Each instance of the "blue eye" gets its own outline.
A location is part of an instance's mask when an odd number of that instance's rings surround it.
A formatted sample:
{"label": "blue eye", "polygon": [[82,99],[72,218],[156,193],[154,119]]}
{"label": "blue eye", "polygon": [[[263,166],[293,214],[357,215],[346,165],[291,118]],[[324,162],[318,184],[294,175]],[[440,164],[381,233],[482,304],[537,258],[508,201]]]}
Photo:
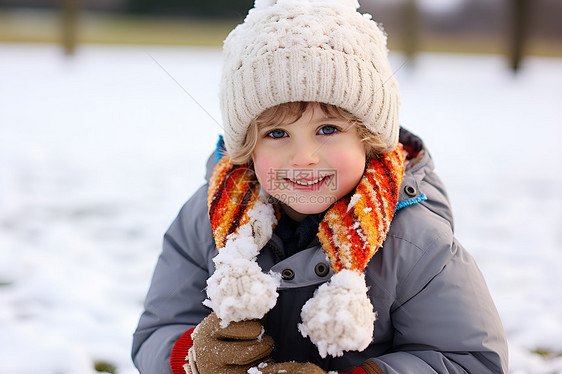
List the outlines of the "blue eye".
{"label": "blue eye", "polygon": [[275,139],[279,139],[284,137],[288,135],[287,134],[284,130],[276,129],[271,131],[265,136],[267,136]]}
{"label": "blue eye", "polygon": [[334,134],[339,131],[336,127],[332,126],[323,126],[318,132],[319,135],[330,135]]}

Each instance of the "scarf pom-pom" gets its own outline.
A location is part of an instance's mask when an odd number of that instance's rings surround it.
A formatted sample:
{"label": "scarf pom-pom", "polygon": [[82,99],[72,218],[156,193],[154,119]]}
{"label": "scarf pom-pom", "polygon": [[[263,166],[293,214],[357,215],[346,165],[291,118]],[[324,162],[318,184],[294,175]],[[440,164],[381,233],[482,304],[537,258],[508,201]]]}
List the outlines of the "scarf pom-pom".
{"label": "scarf pom-pom", "polygon": [[303,323],[299,325],[299,330],[304,337],[309,336],[312,342],[317,346],[320,355],[324,358],[329,354],[334,357],[343,355],[344,351],[362,351],[369,346],[372,340],[376,315],[373,310],[373,306],[368,298],[364,275],[350,270],[343,270],[333,276],[329,282],[320,286],[313,296],[302,308],[301,316]]}
{"label": "scarf pom-pom", "polygon": [[221,320],[221,326],[225,327],[231,322],[253,319],[260,319],[275,305],[278,296],[277,289],[280,282],[280,274],[273,273],[265,274],[255,261],[244,259],[236,259],[227,263],[217,264],[216,271],[207,281],[207,294],[209,298],[203,303],[212,309]]}

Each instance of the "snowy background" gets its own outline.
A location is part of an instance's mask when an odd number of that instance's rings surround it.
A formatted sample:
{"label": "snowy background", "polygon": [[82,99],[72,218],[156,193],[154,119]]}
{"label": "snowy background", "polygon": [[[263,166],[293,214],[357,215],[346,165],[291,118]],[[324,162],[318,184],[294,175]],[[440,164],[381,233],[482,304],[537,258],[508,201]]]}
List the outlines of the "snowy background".
{"label": "snowy background", "polygon": [[[74,58],[65,58],[56,45],[0,45],[0,374],[93,374],[105,364],[116,367],[119,374],[136,373],[129,359],[131,339],[160,249],[162,235],[186,199],[203,183],[204,163],[221,132],[217,93],[220,70],[220,50],[212,49],[82,46]],[[501,56],[422,55],[405,65],[402,55],[392,55],[392,61],[403,91],[402,124],[425,139],[440,174],[448,187],[455,214],[457,236],[477,259],[497,305],[509,338],[511,373],[562,373],[562,181],[559,143],[562,138],[562,59],[527,58],[520,74],[514,76]]]}

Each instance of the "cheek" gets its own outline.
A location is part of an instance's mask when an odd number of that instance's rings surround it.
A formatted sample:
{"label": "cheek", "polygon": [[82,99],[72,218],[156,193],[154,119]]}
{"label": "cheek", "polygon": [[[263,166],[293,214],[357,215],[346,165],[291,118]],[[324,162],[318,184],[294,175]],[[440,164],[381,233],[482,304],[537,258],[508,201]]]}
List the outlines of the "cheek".
{"label": "cheek", "polygon": [[334,156],[332,165],[338,170],[340,183],[343,183],[342,187],[351,190],[360,180],[364,172],[366,161],[365,153],[361,151],[349,152],[350,151],[338,153],[336,158]]}
{"label": "cheek", "polygon": [[339,169],[345,172],[350,172],[360,170],[362,175],[366,161],[366,157],[365,153],[361,149],[353,150],[348,149],[342,149],[341,151],[332,153],[331,156],[332,161],[331,164],[335,166]]}
{"label": "cheek", "polygon": [[363,174],[366,161],[366,153],[364,144],[355,131],[350,131],[349,133],[343,134],[335,146],[330,148],[330,152],[326,152],[326,156],[330,158],[330,164],[336,168],[342,173],[346,175]]}
{"label": "cheek", "polygon": [[276,161],[276,157],[274,155],[261,152],[253,155],[254,168],[257,178],[260,183],[264,187],[268,185],[266,182],[268,179],[272,177],[272,171],[277,169]]}

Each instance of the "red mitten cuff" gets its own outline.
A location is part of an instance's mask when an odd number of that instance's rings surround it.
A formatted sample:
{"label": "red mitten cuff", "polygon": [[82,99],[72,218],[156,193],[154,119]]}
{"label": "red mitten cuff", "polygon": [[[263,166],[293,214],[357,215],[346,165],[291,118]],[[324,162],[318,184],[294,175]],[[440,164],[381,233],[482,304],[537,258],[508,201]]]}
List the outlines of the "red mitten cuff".
{"label": "red mitten cuff", "polygon": [[359,367],[347,372],[340,374],[384,374],[377,364],[371,361],[368,361],[364,363]]}
{"label": "red mitten cuff", "polygon": [[339,374],[368,374],[360,367],[359,367],[347,372],[341,373]]}
{"label": "red mitten cuff", "polygon": [[170,364],[173,374],[185,374],[185,371],[183,367],[187,362],[186,357],[187,359],[189,349],[193,346],[193,342],[191,336],[194,328],[192,328],[185,332],[177,341],[173,347],[171,355]]}

